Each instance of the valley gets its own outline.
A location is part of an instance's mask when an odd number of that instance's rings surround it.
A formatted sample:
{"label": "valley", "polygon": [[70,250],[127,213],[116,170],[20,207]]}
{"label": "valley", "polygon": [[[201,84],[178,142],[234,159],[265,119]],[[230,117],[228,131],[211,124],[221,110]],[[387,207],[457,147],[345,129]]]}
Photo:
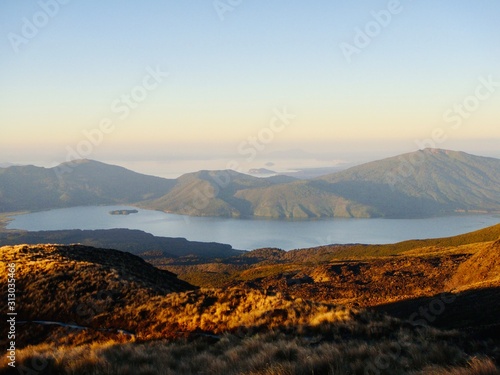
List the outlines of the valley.
{"label": "valley", "polygon": [[[428,149],[357,166],[328,175],[300,180],[286,175],[258,178],[232,171],[202,171],[171,180],[143,175],[118,167],[84,159],[64,166],[67,172],[30,166],[11,166],[0,170],[0,252],[3,262],[0,289],[8,290],[7,280],[15,280],[16,331],[1,327],[0,345],[11,345],[20,373],[84,375],[89,373],[180,374],[208,373],[247,374],[493,374],[500,373],[500,225],[496,214],[500,208],[500,160],[444,150]],[[419,160],[411,177],[399,178],[401,160]],[[11,374],[8,357],[1,358],[0,374]],[[13,229],[24,220],[29,230]]]}
{"label": "valley", "polygon": [[[148,369],[159,368],[166,374],[198,372],[207,367],[211,372],[238,373],[242,370],[260,372],[271,367],[279,373],[292,373],[340,371],[362,374],[369,370],[374,373],[397,374],[410,368],[425,374],[441,373],[445,368],[474,373],[496,373],[500,351],[500,266],[498,262],[500,225],[453,237],[422,240],[383,245],[334,245],[286,252],[269,248],[211,258],[193,255],[170,257],[166,254],[139,253],[143,259],[128,253],[79,245],[13,245],[0,248],[4,261],[16,264],[19,320],[28,322],[18,326],[16,342],[19,366],[27,371],[37,362],[39,374],[63,373],[84,374],[93,371],[102,371],[147,373]],[[36,321],[62,322],[69,326],[36,324]],[[175,253],[176,244],[171,242],[168,252]],[[7,367],[1,367],[0,373],[8,373]],[[249,357],[244,355],[249,349],[253,354]]]}

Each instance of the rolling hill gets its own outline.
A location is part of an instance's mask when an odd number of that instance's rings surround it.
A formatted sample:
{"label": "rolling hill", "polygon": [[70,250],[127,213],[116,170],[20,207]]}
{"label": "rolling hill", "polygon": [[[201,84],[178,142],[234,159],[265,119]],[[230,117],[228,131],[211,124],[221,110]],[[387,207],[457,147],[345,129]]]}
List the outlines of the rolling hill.
{"label": "rolling hill", "polygon": [[140,207],[174,213],[200,216],[294,218],[343,217],[365,217],[410,218],[443,215],[459,212],[485,213],[500,212],[500,159],[476,156],[461,152],[436,149],[426,149],[411,153],[368,163],[310,180],[299,180],[285,176],[258,178],[229,170],[219,171],[201,171],[184,175],[174,180],[142,175],[122,168],[88,160],[72,162],[69,173],[56,173],[66,166],[49,169],[26,166],[0,169],[0,212],[54,208],[84,205],[111,204],[133,204]]}
{"label": "rolling hill", "polygon": [[[176,277],[173,273],[155,268],[134,255],[114,250],[92,248],[78,245],[25,245],[1,247],[0,253],[6,264],[15,263],[18,314],[16,328],[16,362],[20,373],[57,374],[121,373],[126,374],[193,374],[197,373],[252,374],[335,374],[497,374],[500,370],[500,286],[498,257],[500,226],[493,227],[460,236],[390,245],[392,253],[380,256],[366,248],[364,254],[339,254],[333,249],[305,249],[287,253],[271,249],[262,249],[210,263],[212,273],[218,273],[214,264],[234,264],[230,281],[221,288],[198,288]],[[11,374],[5,355],[0,363],[0,374]],[[6,290],[7,276],[5,267],[1,269],[0,288]],[[2,324],[0,344],[5,347],[6,327]],[[318,255],[318,251],[326,252],[327,258]]]}
{"label": "rolling hill", "polygon": [[139,230],[121,229],[95,230],[76,230],[42,231],[35,232],[25,231],[10,231],[0,232],[0,246],[26,244],[50,244],[54,243],[68,245],[77,243],[82,245],[103,248],[110,248],[129,252],[147,259],[162,258],[174,258],[182,256],[194,256],[202,258],[213,258],[233,256],[241,253],[242,251],[234,250],[231,245],[216,243],[208,243],[193,241],[189,241],[184,238],[159,237]]}
{"label": "rolling hill", "polygon": [[215,287],[224,288],[236,287],[282,294],[313,301],[341,305],[354,309],[364,308],[386,313],[404,320],[416,319],[431,306],[435,313],[424,322],[441,328],[464,330],[475,336],[494,338],[500,342],[500,224],[473,232],[451,237],[411,241],[385,245],[334,245],[288,251],[273,249],[259,249],[234,257],[212,261],[201,261],[197,264],[179,259],[159,267],[176,273],[180,278],[200,287]]}
{"label": "rolling hill", "polygon": [[147,205],[168,211],[211,216],[253,216],[277,218],[354,217],[379,217],[400,218],[423,217],[461,212],[500,212],[500,160],[471,155],[461,152],[433,149],[426,149],[357,166],[311,180],[281,181],[277,185],[267,178],[266,184],[255,181],[245,184],[240,182],[249,178],[231,174],[230,182],[221,190],[212,182],[217,174],[231,172],[212,172],[211,179],[201,174],[197,175],[196,184],[191,178],[188,183],[177,184],[180,194],[171,193]]}
{"label": "rolling hill", "polygon": [[157,199],[141,203],[142,207],[195,216],[222,216],[229,217],[252,216],[253,212],[249,202],[237,196],[237,192],[248,189],[250,190],[272,186],[280,186],[295,180],[293,177],[275,176],[264,178],[259,178],[229,170],[222,171],[201,171],[184,175],[178,178],[173,188],[165,195]]}
{"label": "rolling hill", "polygon": [[36,210],[87,205],[116,204],[133,203],[161,196],[173,186],[174,181],[133,172],[121,167],[113,166],[90,160],[80,160],[63,164],[54,168],[44,168],[32,166],[14,166],[7,168],[0,168],[0,212],[8,212],[24,210]]}
{"label": "rolling hill", "polygon": [[312,184],[333,193],[369,206],[384,216],[396,217],[407,216],[423,216],[458,211],[500,211],[500,159],[481,157],[461,152],[436,149],[426,149],[419,151],[361,165],[340,172],[317,178]]}
{"label": "rolling hill", "polygon": [[[123,301],[133,301],[137,303],[144,303],[155,296],[196,289],[195,287],[177,278],[175,274],[164,270],[159,270],[139,257],[125,252],[107,249],[99,249],[78,245],[20,245],[1,247],[0,252],[4,265],[15,264],[15,278],[17,323],[37,321],[56,322],[90,328],[95,330],[108,329],[124,329],[118,325],[102,325],[102,321],[118,315],[123,306]],[[19,329],[16,342],[20,346],[29,342],[35,343],[45,337],[46,329],[34,325],[29,329]],[[2,276],[6,276],[6,267],[2,268]],[[7,286],[3,280],[1,286]]]}

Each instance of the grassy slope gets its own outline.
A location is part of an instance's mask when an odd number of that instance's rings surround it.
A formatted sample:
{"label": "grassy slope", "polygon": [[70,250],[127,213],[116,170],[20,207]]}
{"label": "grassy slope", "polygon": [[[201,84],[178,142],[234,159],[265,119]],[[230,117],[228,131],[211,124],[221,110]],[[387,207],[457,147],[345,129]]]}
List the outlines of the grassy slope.
{"label": "grassy slope", "polygon": [[342,261],[355,260],[363,261],[375,258],[387,257],[388,263],[395,256],[414,256],[438,257],[447,253],[471,254],[477,251],[475,244],[493,241],[500,238],[500,224],[461,235],[443,238],[404,241],[396,244],[378,245],[334,245],[295,250],[286,252],[278,249],[258,249],[233,258],[222,259],[218,262],[197,261],[193,259],[179,259],[169,261],[167,266],[162,260],[152,260],[153,264],[169,269],[178,274],[184,279],[196,285],[221,287],[236,281],[247,281],[264,277],[275,277],[287,272],[298,272],[306,267],[313,268],[319,265]]}
{"label": "grassy slope", "polygon": [[[304,275],[289,278],[288,290],[281,292],[282,277],[260,287],[188,290],[170,274],[155,270],[134,256],[116,251],[64,246],[19,246],[0,250],[7,261],[15,260],[18,265],[18,288],[23,291],[19,303],[27,319],[68,320],[96,328],[119,328],[136,333],[135,338],[97,330],[77,331],[54,327],[18,326],[20,348],[29,341],[36,344],[36,338],[48,342],[18,350],[18,364],[27,368],[36,362],[38,374],[132,373],[137,374],[191,374],[200,372],[238,374],[366,373],[405,374],[412,370],[424,374],[448,373],[493,374],[499,371],[493,360],[500,360],[495,342],[471,338],[464,333],[443,331],[427,326],[409,324],[384,315],[310,300],[299,296],[295,287],[306,286],[310,289],[310,281]],[[334,262],[314,268],[313,281],[319,284],[330,284],[340,291],[350,283],[359,286],[362,293],[370,293],[365,281],[381,286],[377,293],[382,295],[384,290],[402,290],[408,299],[415,294],[407,281],[414,280],[416,288],[421,288],[420,282],[428,282],[431,288],[442,288],[437,275],[458,269],[472,260],[470,256],[459,259],[453,254],[437,263],[434,256],[399,256],[397,261],[381,258],[363,261]],[[266,267],[272,269],[273,263],[281,262],[282,251],[264,250],[246,256],[254,261],[270,255]],[[462,244],[479,239],[479,233],[457,240],[464,246],[498,246],[493,242]],[[387,273],[386,264],[399,265],[401,273]],[[97,297],[98,291],[111,289],[114,293],[107,293],[105,299]],[[286,273],[293,264],[281,263],[280,272]],[[435,276],[424,275],[430,264],[434,266]],[[492,256],[485,248],[475,256]],[[483,306],[490,306],[496,300],[482,300]],[[449,306],[445,312],[453,318],[454,310]],[[492,230],[482,231],[485,236],[491,235]],[[496,276],[496,269],[488,268],[491,274]],[[304,273],[308,268],[302,267],[299,271]],[[170,341],[155,341],[166,338]]]}
{"label": "grassy slope", "polygon": [[461,264],[447,285],[447,288],[463,290],[474,288],[485,287],[492,285],[500,284],[500,239],[479,248],[467,261]]}
{"label": "grassy slope", "polygon": [[[37,320],[58,321],[68,323],[73,322],[82,326],[98,327],[101,321],[108,316],[118,314],[125,301],[133,301],[143,303],[154,296],[194,289],[194,287],[179,279],[173,274],[167,271],[157,269],[140,258],[131,254],[113,250],[98,249],[76,245],[71,246],[55,245],[21,245],[9,247],[0,247],[2,258],[2,290],[6,290],[6,264],[16,263],[16,303],[18,307],[17,320]],[[28,339],[36,341],[36,335],[32,332],[31,336],[18,338],[17,342],[19,346]],[[2,341],[7,335],[2,334]],[[6,327],[2,325],[2,332]]]}
{"label": "grassy slope", "polygon": [[[481,338],[500,340],[500,245],[500,224],[485,229],[453,237],[420,241],[409,241],[384,247],[384,256],[379,256],[381,248],[361,247],[355,256],[348,245],[339,249],[318,248],[284,252],[277,249],[262,249],[247,253],[223,265],[223,271],[218,269],[219,264],[213,263],[203,270],[201,265],[179,266],[168,267],[196,285],[236,286],[286,295],[296,298],[352,307],[373,309],[418,324],[430,324],[439,328],[454,329],[466,332],[470,340]],[[224,275],[218,279],[219,270]],[[423,318],[430,312],[430,318]],[[182,270],[189,270],[185,275]]]}
{"label": "grassy slope", "polygon": [[[357,245],[325,246],[312,249],[316,254],[317,260],[340,259],[346,259],[370,257],[390,256],[416,250],[416,254],[423,251],[428,252],[430,248],[439,249],[450,247],[454,247],[482,242],[494,241],[500,237],[500,224],[496,225],[465,234],[449,237],[419,240],[409,240],[393,244],[373,245]],[[304,250],[297,250],[285,253],[285,257],[304,259],[309,249]]]}
{"label": "grassy slope", "polygon": [[499,369],[492,358],[493,350],[480,348],[483,342],[468,339],[456,332],[444,332],[427,327],[411,327],[395,319],[365,315],[347,322],[324,324],[314,329],[305,330],[300,334],[279,330],[256,333],[227,333],[218,337],[203,337],[172,341],[119,342],[111,341],[100,344],[89,344],[72,347],[52,347],[48,345],[41,345],[18,351],[18,362],[27,369],[36,364],[37,374],[70,374],[74,375],[99,374],[169,375],[200,374],[263,374],[286,375],[321,374],[378,374],[395,375],[408,374],[435,375],[488,375],[498,374]]}

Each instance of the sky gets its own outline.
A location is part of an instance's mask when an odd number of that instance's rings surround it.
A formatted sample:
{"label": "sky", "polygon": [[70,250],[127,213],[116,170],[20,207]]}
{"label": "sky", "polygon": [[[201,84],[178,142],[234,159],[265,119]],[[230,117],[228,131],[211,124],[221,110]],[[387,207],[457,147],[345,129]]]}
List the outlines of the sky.
{"label": "sky", "polygon": [[235,164],[254,167],[277,166],[278,154],[288,154],[289,167],[325,166],[344,161],[363,161],[431,147],[459,150],[485,156],[500,157],[500,22],[500,2],[493,0],[390,0],[343,0],[310,2],[294,0],[137,1],[125,0],[3,0],[0,4],[0,162],[25,163],[48,166],[76,158],[96,159],[165,174],[212,167],[222,169]]}

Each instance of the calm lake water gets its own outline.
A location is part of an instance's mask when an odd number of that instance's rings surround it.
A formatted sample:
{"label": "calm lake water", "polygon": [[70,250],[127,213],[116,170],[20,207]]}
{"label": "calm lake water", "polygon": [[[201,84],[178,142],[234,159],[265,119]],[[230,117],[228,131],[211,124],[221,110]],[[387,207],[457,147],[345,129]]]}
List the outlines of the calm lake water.
{"label": "calm lake water", "polygon": [[174,237],[181,237],[194,241],[229,243],[236,249],[249,250],[262,247],[276,247],[287,250],[328,244],[363,243],[376,244],[391,243],[411,239],[418,239],[450,236],[472,231],[500,223],[500,215],[468,215],[421,219],[329,219],[298,221],[250,219],[204,218],[162,213],[162,212],[138,209],[138,213],[126,216],[110,215],[109,211],[123,209],[137,209],[126,206],[91,206],[60,209],[15,216],[13,221],[8,224],[8,229],[20,229],[32,231],[74,229],[105,229],[118,228],[139,229],[157,236]]}

